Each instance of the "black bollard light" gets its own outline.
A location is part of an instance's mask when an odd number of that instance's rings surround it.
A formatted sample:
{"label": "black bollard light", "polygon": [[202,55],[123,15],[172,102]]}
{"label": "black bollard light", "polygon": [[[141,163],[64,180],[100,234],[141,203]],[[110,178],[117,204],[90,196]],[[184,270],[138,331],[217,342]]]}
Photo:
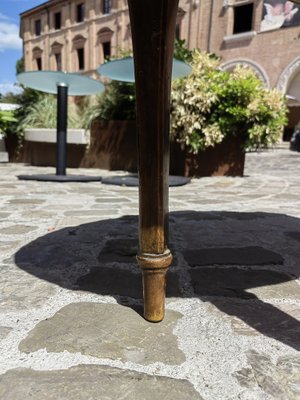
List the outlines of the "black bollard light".
{"label": "black bollard light", "polygon": [[60,82],[57,86],[57,135],[56,158],[56,175],[66,175],[67,151],[67,124],[68,92],[68,86]]}

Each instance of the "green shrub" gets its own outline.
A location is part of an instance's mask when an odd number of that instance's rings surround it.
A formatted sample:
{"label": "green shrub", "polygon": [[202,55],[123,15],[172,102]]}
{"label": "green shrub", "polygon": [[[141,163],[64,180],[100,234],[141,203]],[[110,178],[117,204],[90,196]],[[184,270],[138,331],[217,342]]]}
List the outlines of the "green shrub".
{"label": "green shrub", "polygon": [[[246,149],[254,149],[274,144],[282,136],[282,128],[287,122],[287,108],[285,100],[281,93],[276,90],[269,90],[265,88],[260,80],[251,69],[239,65],[232,73],[219,70],[220,60],[217,56],[202,52],[197,49],[191,51],[186,48],[184,41],[175,41],[174,57],[191,64],[192,68],[192,73],[184,79],[173,81],[171,100],[171,138],[185,144],[194,153],[221,142],[227,135],[241,135]],[[85,112],[85,124],[89,125],[96,118],[108,120],[133,120],[136,116],[136,108],[135,85],[113,81],[106,85],[106,91],[97,97],[95,103],[87,108]]]}
{"label": "green shrub", "polygon": [[17,121],[17,120],[14,115],[14,113],[15,112],[11,111],[0,110],[0,135],[1,133],[4,137],[8,129],[11,124]]}
{"label": "green shrub", "polygon": [[[135,120],[136,116],[136,97],[135,84],[116,81],[111,81],[105,85],[105,92],[96,97],[96,102],[85,109],[85,120],[87,125],[90,125],[94,119],[115,120]],[[191,59],[191,51],[186,48],[183,40],[175,40],[174,57],[187,62]],[[124,58],[132,56],[132,51],[119,49],[122,58]]]}
{"label": "green shrub", "polygon": [[89,126],[94,119],[115,120],[134,120],[136,116],[136,107],[135,86],[134,84],[112,81],[106,85],[105,92],[96,96],[95,103],[88,107],[85,111],[85,123]]}
{"label": "green shrub", "polygon": [[196,49],[192,53],[192,72],[188,77],[173,82],[171,112],[171,132],[173,139],[186,144],[189,149],[194,153],[221,142],[227,135],[241,135],[246,149],[252,149],[266,146],[276,143],[282,134],[282,127],[287,121],[287,107],[284,97],[279,91],[266,89],[252,70],[243,66],[239,66],[231,73],[218,69],[220,61],[216,56],[207,54]]}

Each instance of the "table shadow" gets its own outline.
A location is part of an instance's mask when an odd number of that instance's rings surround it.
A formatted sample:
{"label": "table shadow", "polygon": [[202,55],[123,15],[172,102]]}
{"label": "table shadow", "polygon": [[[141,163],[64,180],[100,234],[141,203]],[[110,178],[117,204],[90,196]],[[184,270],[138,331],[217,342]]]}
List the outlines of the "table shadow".
{"label": "table shadow", "polygon": [[[174,262],[168,273],[167,298],[199,298],[205,302],[209,302],[227,316],[236,317],[250,328],[250,334],[260,333],[279,341],[295,349],[300,350],[300,322],[293,316],[286,312],[283,300],[286,293],[295,301],[300,289],[299,285],[293,281],[299,277],[300,264],[296,262],[300,255],[300,219],[281,214],[262,213],[208,212],[183,211],[170,213],[170,247],[174,256]],[[120,304],[127,305],[139,312],[142,301],[142,284],[141,273],[134,258],[138,250],[138,216],[125,216],[117,219],[109,219],[60,229],[49,233],[22,247],[15,255],[15,262],[18,267],[39,278],[71,290],[91,292],[100,295],[114,296]],[[280,300],[278,305],[271,304],[272,297]],[[293,284],[292,288],[284,286],[288,284]]]}

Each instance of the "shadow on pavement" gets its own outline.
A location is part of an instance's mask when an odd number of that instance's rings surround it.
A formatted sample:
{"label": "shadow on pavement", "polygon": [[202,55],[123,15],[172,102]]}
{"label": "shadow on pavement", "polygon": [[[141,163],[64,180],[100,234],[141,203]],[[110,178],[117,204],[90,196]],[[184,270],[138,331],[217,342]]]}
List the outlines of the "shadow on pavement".
{"label": "shadow on pavement", "polygon": [[[300,267],[299,263],[300,219],[280,214],[263,213],[199,212],[186,211],[170,213],[170,247],[174,256],[174,262],[168,274],[167,297],[180,298],[194,297],[211,303],[224,313],[243,321],[254,330],[299,350],[300,322],[286,312],[282,300],[287,300],[286,305],[299,299],[300,287],[294,280],[299,277]],[[37,239],[20,249],[15,256],[17,266],[39,278],[72,290],[92,292],[101,295],[113,295],[119,303],[137,309],[142,302],[142,288],[141,273],[136,263],[138,218],[134,216],[125,216],[117,219],[110,219],[57,230]],[[274,300],[281,300],[276,307],[269,303]],[[133,307],[131,298],[137,299]]]}

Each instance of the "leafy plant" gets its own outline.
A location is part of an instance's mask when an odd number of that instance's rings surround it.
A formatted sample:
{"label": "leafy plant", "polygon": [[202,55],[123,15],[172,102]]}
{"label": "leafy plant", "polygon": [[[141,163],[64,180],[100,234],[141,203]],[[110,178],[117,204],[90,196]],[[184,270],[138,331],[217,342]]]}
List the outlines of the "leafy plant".
{"label": "leafy plant", "polygon": [[[85,120],[87,125],[90,125],[94,119],[115,120],[134,120],[136,117],[136,101],[135,84],[127,83],[116,81],[112,81],[106,84],[106,89],[104,93],[96,97],[96,101],[85,109]],[[174,57],[183,61],[187,61],[191,59],[191,51],[186,48],[183,40],[175,42]],[[121,54],[121,58],[124,58],[132,56],[132,51],[119,49],[119,54]]]}
{"label": "leafy plant", "polygon": [[23,88],[23,91],[20,93],[14,94],[16,93],[7,93],[0,101],[8,103],[18,104],[20,107],[14,111],[15,121],[11,122],[4,130],[4,136],[12,135],[18,137],[19,145],[21,146],[23,136],[24,136],[22,121],[27,114],[29,106],[30,108],[34,104],[40,101],[43,96],[41,92],[28,88]]}
{"label": "leafy plant", "polygon": [[245,148],[256,148],[270,145],[278,141],[282,133],[282,127],[286,122],[287,106],[284,98],[281,93],[274,89],[270,90],[264,88],[262,83],[252,70],[243,66],[239,66],[231,73],[218,69],[220,61],[216,56],[205,53],[195,49],[192,53],[192,72],[188,77],[174,82],[172,91],[171,132],[174,139],[187,145],[194,153],[221,142],[227,135],[240,135],[244,138]]}
{"label": "leafy plant", "polygon": [[[192,72],[188,77],[173,82],[171,101],[171,135],[174,140],[185,143],[190,150],[194,153],[220,142],[228,135],[238,135],[242,136],[245,148],[254,148],[271,145],[277,141],[282,132],[282,127],[286,122],[287,108],[283,97],[277,90],[267,90],[252,70],[239,66],[231,73],[219,70],[220,59],[216,56],[199,51],[187,49],[183,40],[176,40],[174,50],[174,57],[191,64]],[[96,118],[110,120],[128,120],[135,119],[136,113],[135,85],[113,81],[106,85],[106,91],[101,95],[97,96],[95,103],[87,108],[85,112],[85,120],[88,125]]]}
{"label": "leafy plant", "polygon": [[135,85],[128,83],[113,81],[106,85],[106,89],[103,94],[96,96],[96,100],[94,104],[89,107],[85,110],[85,124],[90,125],[94,119],[115,120],[134,120],[136,115],[135,106],[136,108]]}
{"label": "leafy plant", "polygon": [[4,136],[10,124],[17,121],[17,120],[14,116],[14,112],[12,111],[8,111],[0,110],[0,134]]}
{"label": "leafy plant", "polygon": [[25,71],[24,57],[21,57],[21,58],[17,60],[16,64],[15,68],[16,66],[16,74],[18,74]]}
{"label": "leafy plant", "polygon": [[189,63],[192,61],[192,51],[187,48],[186,45],[185,40],[176,39],[174,45],[174,58],[180,60],[184,62]]}
{"label": "leafy plant", "polygon": [[[50,95],[42,95],[39,101],[33,104],[27,108],[27,113],[24,117],[20,122],[20,129],[33,128],[56,128],[57,124],[57,103],[56,96]],[[68,104],[68,128],[82,128],[83,126],[82,119],[78,109],[75,104]]]}

